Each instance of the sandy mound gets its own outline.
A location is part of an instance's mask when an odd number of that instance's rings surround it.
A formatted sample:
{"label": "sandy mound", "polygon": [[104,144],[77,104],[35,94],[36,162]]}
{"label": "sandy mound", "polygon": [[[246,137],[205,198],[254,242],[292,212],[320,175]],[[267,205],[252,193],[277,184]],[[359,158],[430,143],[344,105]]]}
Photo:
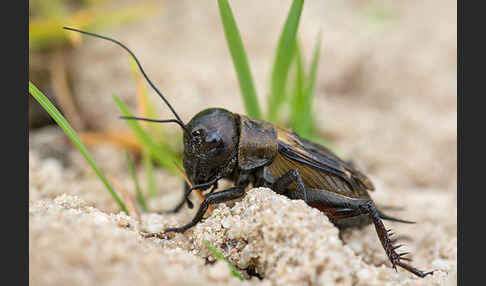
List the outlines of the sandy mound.
{"label": "sandy mound", "polygon": [[[262,188],[250,190],[245,198],[231,207],[220,205],[209,218],[184,234],[171,234],[165,239],[152,238],[147,239],[139,235],[139,231],[159,231],[165,227],[180,224],[184,221],[173,216],[167,217],[154,214],[144,215],[142,225],[123,214],[107,214],[87,205],[84,201],[74,196],[62,195],[53,200],[43,200],[30,204],[30,277],[32,285],[151,285],[155,283],[165,285],[207,285],[244,284],[231,275],[227,266],[223,262],[211,263],[214,259],[203,243],[206,239],[216,246],[239,269],[249,269],[261,276],[263,280],[253,277],[245,284],[282,285],[381,285],[385,283],[415,284],[421,283],[442,285],[444,281],[450,280],[457,274],[448,272],[454,264],[455,254],[446,254],[446,258],[425,259],[431,266],[442,269],[432,277],[421,280],[411,276],[404,271],[395,272],[388,266],[382,265],[378,267],[363,261],[363,255],[367,260],[374,259],[366,253],[372,251],[383,258],[384,252],[376,247],[376,236],[368,231],[357,231],[349,236],[347,246],[339,239],[338,231],[323,214],[306,206],[302,201],[292,201],[267,189]],[[241,271],[249,279],[247,272]]]}

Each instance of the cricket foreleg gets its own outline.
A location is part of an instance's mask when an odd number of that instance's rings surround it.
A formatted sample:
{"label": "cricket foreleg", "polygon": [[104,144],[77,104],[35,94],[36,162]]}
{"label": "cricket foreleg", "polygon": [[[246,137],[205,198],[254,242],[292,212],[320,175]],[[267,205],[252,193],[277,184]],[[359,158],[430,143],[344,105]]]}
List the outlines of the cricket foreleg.
{"label": "cricket foreleg", "polygon": [[207,195],[205,199],[201,204],[198,211],[195,216],[191,222],[181,227],[167,228],[164,232],[172,232],[170,231],[179,232],[183,232],[188,229],[192,227],[202,220],[203,216],[210,205],[224,202],[239,198],[243,196],[245,192],[243,187],[234,187],[229,189],[221,191]]}

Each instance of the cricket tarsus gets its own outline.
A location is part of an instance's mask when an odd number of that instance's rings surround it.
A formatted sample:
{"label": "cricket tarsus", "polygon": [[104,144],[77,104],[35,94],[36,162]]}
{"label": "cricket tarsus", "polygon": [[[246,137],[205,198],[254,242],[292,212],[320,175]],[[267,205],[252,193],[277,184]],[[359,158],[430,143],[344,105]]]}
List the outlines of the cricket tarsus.
{"label": "cricket tarsus", "polygon": [[433,275],[434,271],[424,272],[403,262],[400,261],[396,263],[398,265],[412,273],[419,277],[423,278],[427,276],[428,275]]}
{"label": "cricket tarsus", "polygon": [[162,233],[148,233],[140,232],[140,235],[145,238],[155,238],[164,239],[165,237],[166,236]]}
{"label": "cricket tarsus", "polygon": [[386,229],[382,221],[381,220],[380,215],[372,201],[363,204],[359,207],[363,212],[369,214],[371,218],[379,237],[381,243],[394,269],[397,265],[422,278],[426,277],[428,274],[433,275],[433,271],[425,272],[418,269],[402,261],[403,260],[411,260],[403,256],[408,254],[408,252],[398,253],[394,250],[402,246],[400,245],[394,246],[390,238],[393,234],[390,229]]}

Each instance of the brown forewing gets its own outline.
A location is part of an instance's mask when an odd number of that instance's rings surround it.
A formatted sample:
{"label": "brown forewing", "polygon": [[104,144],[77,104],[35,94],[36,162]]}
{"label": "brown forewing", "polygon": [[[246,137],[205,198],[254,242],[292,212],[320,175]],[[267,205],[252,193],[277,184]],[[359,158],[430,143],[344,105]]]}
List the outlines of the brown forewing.
{"label": "brown forewing", "polygon": [[[273,177],[277,178],[284,174],[288,171],[294,169],[299,170],[306,187],[314,189],[321,189],[344,195],[345,196],[355,198],[367,196],[367,190],[375,190],[372,182],[362,173],[354,168],[348,163],[342,160],[328,149],[322,146],[301,138],[296,134],[288,130],[281,128],[277,128],[278,148],[278,154],[274,159],[269,169]],[[295,188],[295,182],[288,187]]]}

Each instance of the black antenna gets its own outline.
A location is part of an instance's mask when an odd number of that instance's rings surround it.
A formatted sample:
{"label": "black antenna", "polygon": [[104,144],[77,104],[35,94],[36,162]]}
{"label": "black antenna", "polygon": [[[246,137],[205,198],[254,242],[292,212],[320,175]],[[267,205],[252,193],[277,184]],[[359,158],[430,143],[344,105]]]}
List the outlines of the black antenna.
{"label": "black antenna", "polygon": [[175,119],[160,120],[154,119],[145,118],[129,116],[120,116],[121,119],[130,120],[138,120],[151,122],[164,123],[176,123],[182,127],[184,132],[188,133],[189,134],[188,130],[187,130],[185,125],[181,122]]}
{"label": "black antenna", "polygon": [[[149,84],[157,93],[167,105],[170,109],[177,119],[181,126],[185,126],[183,122],[173,108],[162,94],[155,86],[151,81],[146,74],[137,58],[131,50],[129,49],[123,44],[116,40],[107,37],[92,33],[72,28],[68,27],[63,27],[63,29],[64,29],[77,32],[95,37],[107,40],[114,43],[118,45],[127,51],[133,58],[136,62],[141,72]],[[187,131],[185,128],[183,129]]]}

